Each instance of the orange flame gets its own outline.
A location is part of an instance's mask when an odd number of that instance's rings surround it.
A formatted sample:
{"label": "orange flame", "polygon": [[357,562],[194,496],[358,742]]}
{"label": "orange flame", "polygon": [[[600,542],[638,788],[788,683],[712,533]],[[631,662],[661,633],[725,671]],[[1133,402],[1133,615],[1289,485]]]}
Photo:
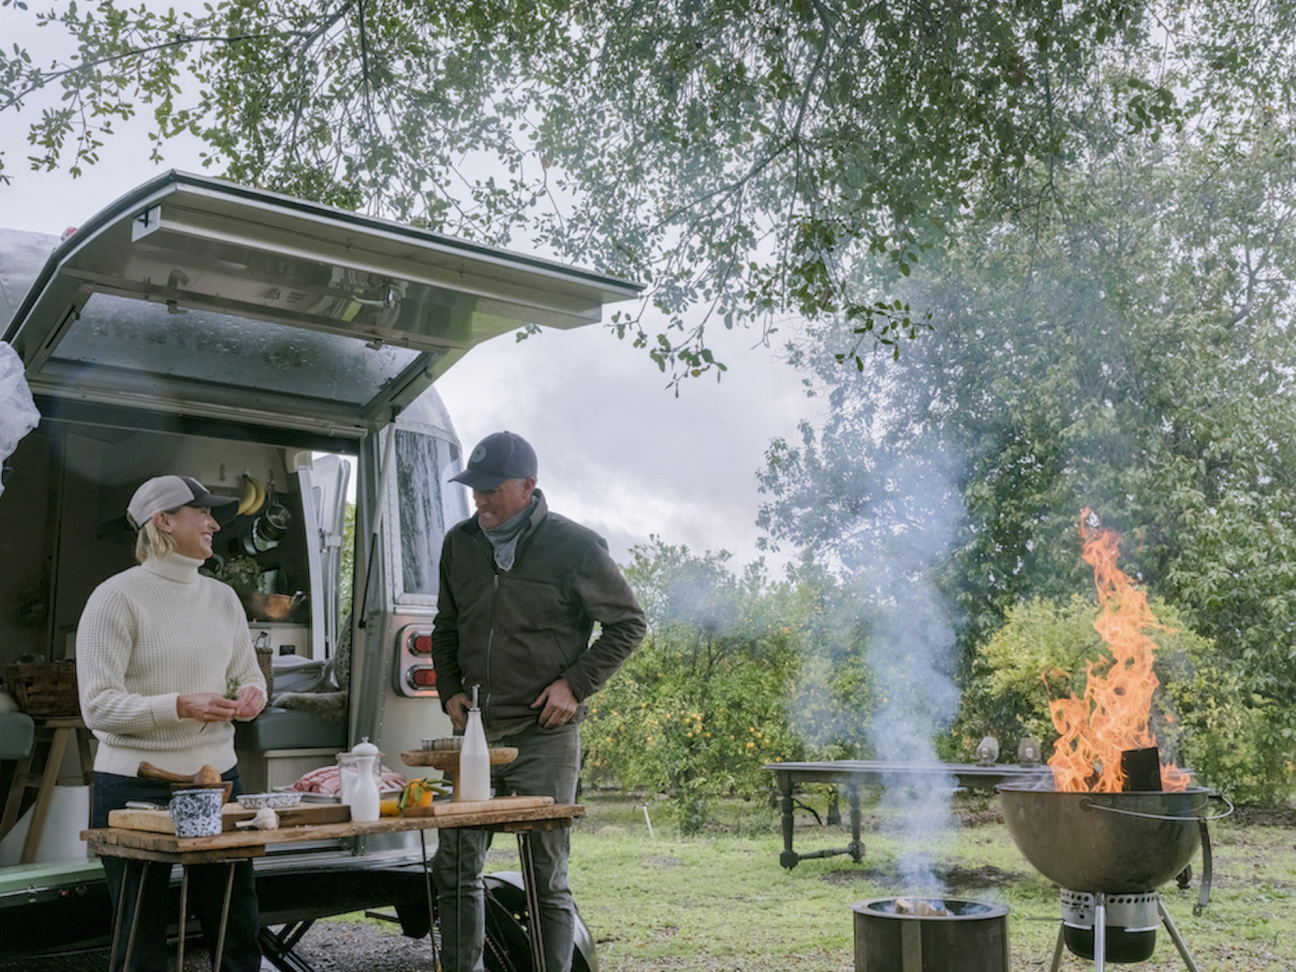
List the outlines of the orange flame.
{"label": "orange flame", "polygon": [[[1116,567],[1120,537],[1114,530],[1100,527],[1088,508],[1081,513],[1080,532],[1084,540],[1083,561],[1093,566],[1101,611],[1094,625],[1112,652],[1112,662],[1104,674],[1098,674],[1092,661],[1087,668],[1087,683],[1083,694],[1050,702],[1053,723],[1060,735],[1050,762],[1056,788],[1065,791],[1121,792],[1126,778],[1120,762],[1123,751],[1156,747],[1156,739],[1149,727],[1152,697],[1160,683],[1153,671],[1155,643],[1144,633],[1149,630],[1167,630],[1152,614],[1145,596],[1131,579]],[[1182,790],[1189,784],[1188,774],[1171,764],[1161,765],[1162,788],[1166,790]]]}

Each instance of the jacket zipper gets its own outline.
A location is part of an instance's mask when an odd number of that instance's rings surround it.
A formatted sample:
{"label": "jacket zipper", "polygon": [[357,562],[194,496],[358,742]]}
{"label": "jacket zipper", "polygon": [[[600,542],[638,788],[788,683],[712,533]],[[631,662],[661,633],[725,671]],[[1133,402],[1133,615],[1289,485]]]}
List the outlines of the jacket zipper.
{"label": "jacket zipper", "polygon": [[496,567],[493,572],[492,591],[491,618],[486,654],[485,675],[486,682],[485,693],[485,698],[479,702],[479,706],[482,711],[482,719],[484,724],[488,724],[487,714],[491,696],[490,687],[493,683],[491,674],[493,655],[493,645],[498,613],[499,579],[499,573]]}

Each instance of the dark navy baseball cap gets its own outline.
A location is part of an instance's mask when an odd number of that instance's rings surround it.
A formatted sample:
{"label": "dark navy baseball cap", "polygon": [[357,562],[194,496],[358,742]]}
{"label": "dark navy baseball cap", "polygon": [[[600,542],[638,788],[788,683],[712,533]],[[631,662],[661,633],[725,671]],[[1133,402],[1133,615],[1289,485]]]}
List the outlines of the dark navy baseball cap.
{"label": "dark navy baseball cap", "polygon": [[523,479],[536,477],[538,465],[536,455],[530,444],[522,437],[508,431],[501,431],[487,436],[478,444],[470,455],[466,469],[452,477],[451,481],[462,482],[474,490],[488,491],[496,488],[509,479]]}

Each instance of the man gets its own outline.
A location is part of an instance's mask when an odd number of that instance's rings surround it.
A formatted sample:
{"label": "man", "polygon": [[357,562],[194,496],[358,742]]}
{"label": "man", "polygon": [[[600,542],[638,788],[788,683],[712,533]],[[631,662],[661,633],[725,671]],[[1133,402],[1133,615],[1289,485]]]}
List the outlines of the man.
{"label": "man", "polygon": [[[459,732],[466,726],[471,687],[476,687],[485,732],[490,743],[518,748],[516,760],[491,770],[496,793],[551,796],[559,804],[574,803],[580,762],[579,722],[586,716],[584,701],[600,689],[647,633],[645,616],[599,535],[549,510],[537,483],[537,459],[531,446],[521,437],[505,430],[488,436],[473,450],[465,470],[451,479],[470,486],[478,513],[450,530],[442,547],[438,608],[431,642],[442,706]],[[449,972],[478,972],[483,968],[484,906],[481,875],[490,835],[479,830],[441,830],[433,867],[442,933],[442,967]],[[568,972],[572,960],[575,910],[567,880],[569,830],[562,828],[532,835],[547,968],[552,972]],[[601,636],[590,642],[595,621],[601,625]]]}

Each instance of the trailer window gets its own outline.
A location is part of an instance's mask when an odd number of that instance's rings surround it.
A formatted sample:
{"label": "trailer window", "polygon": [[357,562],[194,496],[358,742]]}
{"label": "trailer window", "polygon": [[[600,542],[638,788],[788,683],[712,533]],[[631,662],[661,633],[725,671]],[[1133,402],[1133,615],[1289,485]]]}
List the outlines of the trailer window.
{"label": "trailer window", "polygon": [[303,399],[363,405],[380,389],[407,369],[421,352],[396,346],[365,344],[362,335],[348,336],[280,325],[201,309],[180,310],[164,304],[95,293],[57,348],[50,364],[76,370],[83,380],[93,379],[126,387],[163,378],[187,380],[195,389],[225,390],[225,395],[242,394],[243,399],[270,391]]}
{"label": "trailer window", "polygon": [[399,526],[400,570],[398,598],[414,596],[419,600],[436,597],[438,586],[438,568],[444,534],[451,525],[467,517],[467,503],[464,488],[446,480],[458,467],[461,452],[456,444],[438,437],[398,429],[396,433],[396,480]]}

